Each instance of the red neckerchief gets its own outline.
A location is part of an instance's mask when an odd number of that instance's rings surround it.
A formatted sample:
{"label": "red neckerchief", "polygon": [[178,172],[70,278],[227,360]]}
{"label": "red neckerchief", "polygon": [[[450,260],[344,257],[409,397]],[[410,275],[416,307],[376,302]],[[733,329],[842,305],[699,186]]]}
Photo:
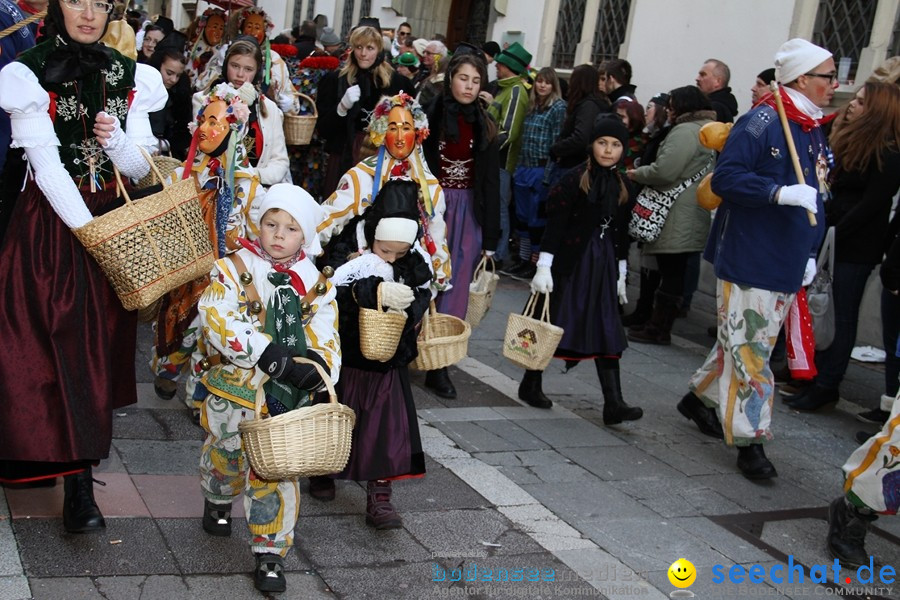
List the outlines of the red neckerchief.
{"label": "red neckerchief", "polygon": [[[819,127],[828,123],[836,117],[837,113],[833,113],[817,120],[798,109],[782,86],[780,86],[782,103],[788,120],[792,121],[800,125],[804,132],[808,132],[815,128]],[[777,111],[774,95],[771,92],[759,100],[755,106],[766,104]]]}
{"label": "red neckerchief", "polygon": [[399,161],[391,168],[390,175],[392,177],[401,177],[407,175],[410,169],[410,165],[408,160],[404,159],[404,160]]}
{"label": "red neckerchief", "polygon": [[[252,241],[242,238],[238,238],[238,242],[246,249],[258,257],[269,262],[273,269],[278,272],[288,274],[290,278],[292,287],[296,290],[302,299],[307,293],[306,288],[299,274],[286,267],[280,263],[273,262],[271,258],[259,244],[258,241]],[[297,260],[294,264],[305,258],[305,252],[301,250]]]}

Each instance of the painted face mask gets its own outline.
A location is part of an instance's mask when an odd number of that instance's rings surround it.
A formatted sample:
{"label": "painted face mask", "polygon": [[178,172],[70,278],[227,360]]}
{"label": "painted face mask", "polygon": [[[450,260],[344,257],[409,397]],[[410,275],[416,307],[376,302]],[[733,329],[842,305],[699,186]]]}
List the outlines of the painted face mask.
{"label": "painted face mask", "polygon": [[221,100],[215,100],[207,105],[203,112],[203,121],[199,126],[199,138],[198,147],[200,151],[210,156],[219,156],[227,146],[228,137],[231,132],[229,123],[227,119],[227,103]]}
{"label": "painted face mask", "polygon": [[265,18],[260,14],[249,14],[245,20],[242,29],[242,33],[256,38],[258,43],[262,44],[264,40],[266,28]]}
{"label": "painted face mask", "polygon": [[204,36],[207,43],[212,46],[216,46],[221,43],[223,36],[225,23],[223,18],[218,15],[213,15],[208,18],[207,24],[204,29]]}
{"label": "painted face mask", "polygon": [[395,158],[401,160],[407,158],[415,148],[416,142],[416,134],[414,122],[412,114],[409,110],[402,107],[395,107],[390,110],[388,117],[388,127],[385,137],[385,146],[388,153]]}

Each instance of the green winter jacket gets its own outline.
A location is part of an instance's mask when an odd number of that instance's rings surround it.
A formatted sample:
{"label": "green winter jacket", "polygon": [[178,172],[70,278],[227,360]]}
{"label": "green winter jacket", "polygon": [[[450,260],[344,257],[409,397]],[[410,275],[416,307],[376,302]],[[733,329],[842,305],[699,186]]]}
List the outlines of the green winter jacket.
{"label": "green winter jacket", "polygon": [[[694,111],[680,116],[660,146],[656,160],[652,163],[635,169],[633,176],[633,181],[663,192],[677,186],[700,171],[712,172],[714,152],[702,146],[699,141],[699,131],[702,126],[715,119],[715,111]],[[705,248],[711,222],[711,213],[698,205],[696,194],[699,181],[687,188],[678,196],[670,210],[659,238],[651,243],[644,244],[643,251],[647,255],[699,252]]]}
{"label": "green winter jacket", "polygon": [[497,123],[499,127],[499,134],[501,158],[501,166],[510,173],[514,171],[518,163],[518,157],[522,141],[523,124],[529,107],[529,98],[528,91],[521,77],[515,76],[497,81],[500,90],[487,110]]}

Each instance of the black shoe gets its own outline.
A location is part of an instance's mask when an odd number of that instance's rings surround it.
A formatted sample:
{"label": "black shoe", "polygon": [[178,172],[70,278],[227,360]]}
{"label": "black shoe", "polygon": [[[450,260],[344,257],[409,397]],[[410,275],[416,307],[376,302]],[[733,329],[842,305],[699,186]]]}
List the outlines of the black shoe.
{"label": "black shoe", "polygon": [[542,391],[542,371],[532,370],[526,370],[526,371],[518,390],[518,397],[529,405],[537,408],[548,409],[552,407],[552,401],[547,398]]}
{"label": "black shoe", "polygon": [[309,477],[309,493],[311,497],[321,501],[333,501],[336,496],[335,480],[330,477],[322,476]]}
{"label": "black shoe", "polygon": [[202,522],[202,526],[205,531],[211,535],[221,537],[227,537],[231,535],[232,521],[230,504],[216,504],[204,498],[204,512]]}
{"label": "black shoe", "polygon": [[453,384],[449,377],[447,367],[442,369],[432,370],[427,372],[425,380],[425,387],[431,390],[438,396],[445,399],[457,399],[457,393]]}
{"label": "black shoe", "polygon": [[861,445],[867,442],[872,436],[877,435],[877,433],[871,433],[863,431],[858,431],[854,437],[856,442]]}
{"label": "black shoe", "polygon": [[889,412],[877,408],[875,409],[856,414],[857,421],[858,420],[865,423],[869,423],[879,425],[884,425],[890,416]]}
{"label": "black shoe", "polygon": [[284,563],[283,559],[280,555],[269,553],[256,553],[256,568],[254,572],[254,584],[257,589],[263,592],[272,592],[277,593],[286,591],[286,579],[284,571]]}
{"label": "black shoe", "polygon": [[166,400],[170,400],[175,397],[177,390],[177,382],[169,380],[159,376],[156,376],[154,382],[154,391],[159,398]]}
{"label": "black shoe", "polygon": [[786,400],[785,403],[792,409],[805,412],[812,412],[817,411],[823,408],[832,409],[837,403],[839,399],[839,393],[837,389],[830,389],[815,385],[802,393]]}
{"label": "black shoe", "polygon": [[877,515],[863,515],[856,509],[848,504],[844,497],[838,497],[830,504],[828,513],[829,527],[827,539],[827,549],[832,557],[840,560],[842,564],[855,568],[868,564],[869,560],[869,555],[864,546],[867,531],[869,523],[877,518]]}
{"label": "black shoe", "polygon": [[724,434],[722,428],[715,410],[706,406],[693,392],[688,392],[677,405],[677,410],[685,417],[695,422],[701,433],[714,438],[720,439],[724,439]]}
{"label": "black shoe", "polygon": [[738,452],[737,465],[739,469],[746,478],[752,480],[759,480],[772,478],[777,476],[777,472],[774,466],[765,455],[762,444],[750,444],[750,445],[738,448]]}
{"label": "black shoe", "polygon": [[64,477],[64,495],[63,518],[65,530],[71,533],[86,533],[98,531],[106,527],[105,521],[96,503],[93,492],[93,482],[91,467],[82,472]]}
{"label": "black shoe", "polygon": [[601,359],[595,359],[595,364],[603,395],[604,402],[603,413],[603,420],[605,425],[615,425],[627,421],[639,420],[643,415],[643,410],[639,407],[629,406],[624,400],[621,388],[619,365],[612,367],[609,361]]}

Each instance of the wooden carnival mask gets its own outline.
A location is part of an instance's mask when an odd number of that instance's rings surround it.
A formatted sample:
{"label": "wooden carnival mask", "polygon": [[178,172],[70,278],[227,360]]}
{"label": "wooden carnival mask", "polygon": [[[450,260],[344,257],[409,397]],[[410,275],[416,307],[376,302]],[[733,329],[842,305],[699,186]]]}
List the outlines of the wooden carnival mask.
{"label": "wooden carnival mask", "polygon": [[406,159],[414,150],[416,146],[416,132],[412,112],[405,108],[396,106],[390,110],[388,117],[388,126],[384,141],[385,148],[391,156],[399,160]]}
{"label": "wooden carnival mask", "polygon": [[222,42],[225,26],[225,19],[220,15],[214,14],[207,17],[207,22],[204,28],[204,37],[207,43],[211,46],[217,46]]}
{"label": "wooden carnival mask", "polygon": [[231,132],[227,114],[228,104],[222,100],[214,100],[205,107],[200,118],[198,147],[200,151],[210,156],[217,156],[222,153],[227,146],[228,136]]}
{"label": "wooden carnival mask", "polygon": [[245,18],[242,28],[242,34],[254,37],[261,46],[265,38],[266,28],[266,22],[263,15],[255,13],[251,13]]}

